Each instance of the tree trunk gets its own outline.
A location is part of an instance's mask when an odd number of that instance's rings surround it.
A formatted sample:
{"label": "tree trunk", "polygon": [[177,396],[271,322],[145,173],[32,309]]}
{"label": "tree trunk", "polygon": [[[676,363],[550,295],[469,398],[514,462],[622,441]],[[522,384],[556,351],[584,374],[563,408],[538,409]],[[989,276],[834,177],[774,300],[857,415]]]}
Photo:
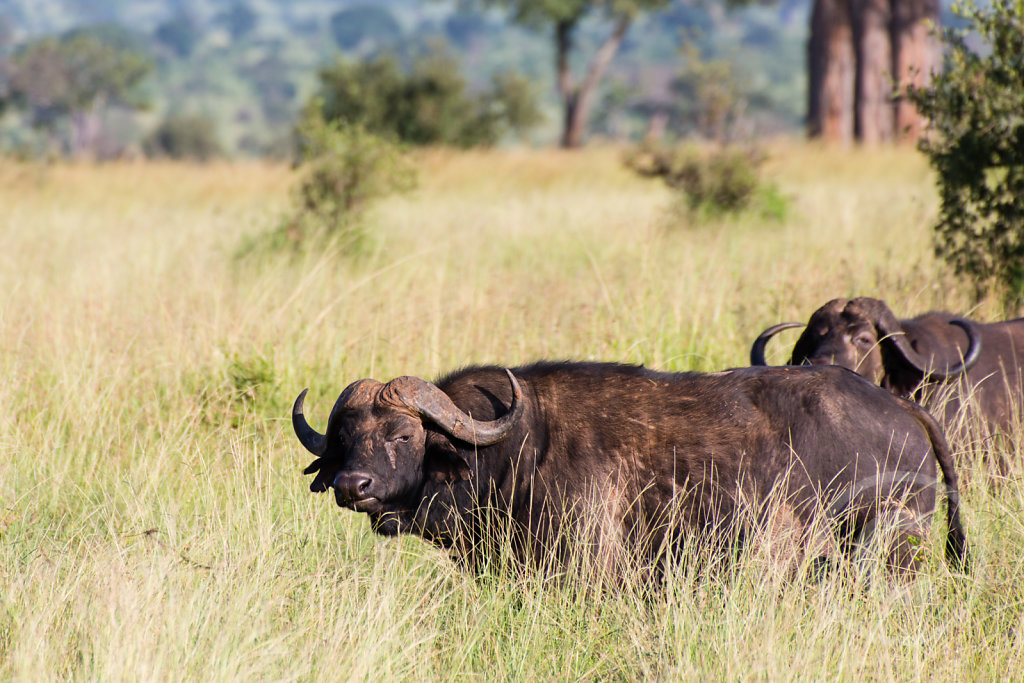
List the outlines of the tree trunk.
{"label": "tree trunk", "polygon": [[809,94],[807,127],[809,137],[819,137],[828,142],[848,144],[852,141],[854,130],[854,104],[855,58],[849,0],[815,0],[812,11],[808,54]]}
{"label": "tree trunk", "polygon": [[565,111],[563,134],[561,144],[562,148],[577,148],[582,145],[584,129],[588,120],[597,86],[604,75],[611,61],[618,50],[631,23],[631,19],[623,14],[617,20],[612,33],[599,48],[591,62],[585,77],[578,88],[572,88],[568,65],[568,53],[571,48],[571,32],[574,26],[564,23],[556,24],[556,54],[559,90],[563,100]]}
{"label": "tree trunk", "polygon": [[556,52],[556,82],[559,95],[563,102],[563,129],[561,147],[567,147],[568,132],[575,115],[577,100],[577,94],[572,82],[572,78],[569,66],[569,54],[572,48],[572,33],[575,28],[576,21],[565,21],[556,23],[555,28]]}
{"label": "tree trunk", "polygon": [[895,121],[893,100],[892,53],[890,40],[891,12],[889,0],[853,0],[854,38],[857,55],[855,126],[855,138],[866,144],[875,144],[892,141]]}
{"label": "tree trunk", "polygon": [[97,124],[97,112],[92,108],[70,112],[71,126],[70,156],[79,160],[93,157],[95,152],[95,143]]}
{"label": "tree trunk", "polygon": [[893,72],[897,78],[898,95],[895,104],[895,123],[898,140],[916,141],[922,133],[925,122],[912,103],[902,96],[908,85],[922,87],[928,84],[933,73],[940,69],[942,55],[941,46],[937,38],[926,25],[927,20],[937,30],[940,25],[940,6],[938,0],[893,0],[891,34],[893,56]]}

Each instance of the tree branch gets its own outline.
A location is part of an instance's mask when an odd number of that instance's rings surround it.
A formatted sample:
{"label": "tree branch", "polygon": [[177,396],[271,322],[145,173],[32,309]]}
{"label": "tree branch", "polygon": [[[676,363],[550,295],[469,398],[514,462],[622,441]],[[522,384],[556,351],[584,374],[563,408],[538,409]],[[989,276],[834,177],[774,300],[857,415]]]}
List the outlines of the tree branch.
{"label": "tree branch", "polygon": [[585,78],[579,89],[580,94],[592,91],[601,80],[611,61],[618,50],[632,21],[632,16],[624,14],[619,16],[612,33],[601,46],[596,53],[591,63]]}
{"label": "tree branch", "polygon": [[621,14],[617,18],[613,32],[598,49],[591,62],[586,75],[578,89],[569,97],[564,97],[566,104],[566,123],[561,146],[568,148],[578,147],[582,144],[583,130],[588,117],[596,87],[604,75],[611,61],[618,50],[632,21],[631,15]]}

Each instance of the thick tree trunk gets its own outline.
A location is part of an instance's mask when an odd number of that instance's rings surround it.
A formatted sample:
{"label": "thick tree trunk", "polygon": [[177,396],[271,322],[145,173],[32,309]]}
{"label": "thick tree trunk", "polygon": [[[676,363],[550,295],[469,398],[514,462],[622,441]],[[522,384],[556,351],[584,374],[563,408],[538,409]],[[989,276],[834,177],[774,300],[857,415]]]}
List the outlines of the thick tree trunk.
{"label": "thick tree trunk", "polygon": [[565,118],[561,146],[565,148],[576,148],[582,145],[584,132],[593,104],[593,100],[597,87],[620,46],[631,23],[629,16],[622,15],[618,18],[612,33],[600,47],[591,62],[585,77],[578,88],[573,89],[568,64],[568,55],[571,48],[571,34],[575,24],[563,23],[556,24],[556,66],[558,77],[558,88],[563,101]]}
{"label": "thick tree trunk", "polygon": [[819,137],[828,142],[848,144],[852,141],[854,130],[854,115],[855,53],[853,47],[853,36],[849,0],[815,0],[812,11],[808,55],[809,93],[807,129],[810,137]]}
{"label": "thick tree trunk", "polygon": [[853,0],[854,38],[857,55],[856,99],[855,120],[855,137],[862,143],[875,144],[892,141],[894,132],[895,122],[893,98],[894,82],[892,74],[892,52],[890,40],[891,12],[889,0]]}
{"label": "thick tree trunk", "polygon": [[[898,93],[904,93],[910,84],[920,88],[928,83],[933,73],[941,67],[942,52],[940,42],[925,23],[929,21],[936,30],[940,24],[940,6],[938,0],[893,0],[891,38],[893,49],[893,72],[897,79]],[[898,94],[895,104],[895,122],[897,138],[915,142],[922,133],[925,123],[923,118],[909,100]]]}
{"label": "thick tree trunk", "polygon": [[811,32],[808,47],[808,134],[832,142],[847,142],[853,139],[869,144],[885,143],[897,138],[917,140],[925,123],[912,104],[898,94],[909,85],[924,86],[941,64],[941,45],[924,24],[927,19],[937,26],[940,20],[938,0],[815,0],[811,17]]}

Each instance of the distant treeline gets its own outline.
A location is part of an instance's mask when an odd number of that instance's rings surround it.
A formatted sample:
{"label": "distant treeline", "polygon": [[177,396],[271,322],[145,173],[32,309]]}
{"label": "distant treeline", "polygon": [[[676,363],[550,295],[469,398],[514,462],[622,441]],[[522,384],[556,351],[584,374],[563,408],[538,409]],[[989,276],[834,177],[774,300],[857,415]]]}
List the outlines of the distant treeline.
{"label": "distant treeline", "polygon": [[[515,73],[536,95],[539,126],[527,131],[513,125],[479,137],[493,144],[525,133],[532,142],[551,143],[563,138],[573,105],[584,103],[588,136],[635,140],[654,128],[676,135],[705,134],[725,122],[746,134],[795,130],[801,127],[805,96],[804,49],[807,27],[807,3],[789,0],[730,12],[725,3],[694,4],[667,0],[618,4],[633,6],[615,54],[589,99],[580,96],[590,65],[626,16],[604,11],[605,3],[571,1],[566,3],[416,1],[323,3],[307,0],[290,2],[128,3],[59,3],[54,0],[0,0],[0,97],[5,113],[0,121],[0,145],[23,154],[116,156],[125,154],[287,156],[293,149],[292,129],[303,107],[323,85],[317,76],[341,57],[350,65],[389,59],[408,75],[439,54],[447,55],[470,96],[484,98],[495,92],[495,79]],[[559,44],[551,39],[559,26],[568,27],[566,55],[576,90],[567,90],[558,65]],[[70,72],[67,63],[91,63],[88,79]],[[532,4],[556,9],[550,16],[530,15]],[[59,84],[74,81],[74,94]],[[723,87],[708,93],[710,80]]]}

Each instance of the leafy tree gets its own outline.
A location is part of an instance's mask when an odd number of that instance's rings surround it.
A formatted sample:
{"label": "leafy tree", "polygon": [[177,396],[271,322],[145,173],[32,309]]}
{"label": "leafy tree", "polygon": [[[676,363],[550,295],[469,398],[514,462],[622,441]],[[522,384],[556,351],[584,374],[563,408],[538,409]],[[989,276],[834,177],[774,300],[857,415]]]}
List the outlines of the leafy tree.
{"label": "leafy tree", "polygon": [[242,247],[242,255],[268,250],[322,248],[331,242],[348,255],[358,255],[367,237],[367,215],[373,205],[384,196],[411,191],[417,183],[416,171],[401,146],[369,131],[362,124],[324,120],[321,106],[313,100],[305,109],[296,129],[299,157],[298,166],[299,180],[293,192],[291,209],[278,229]]}
{"label": "leafy tree", "polygon": [[680,96],[678,110],[675,114],[686,128],[694,130],[702,137],[724,143],[730,136],[731,129],[739,118],[744,107],[743,85],[732,62],[725,60],[703,60],[696,46],[688,45],[681,51],[686,64],[672,84],[673,92]]}
{"label": "leafy tree", "polygon": [[338,45],[344,49],[349,50],[357,48],[365,41],[371,41],[378,46],[392,44],[402,36],[402,28],[387,9],[372,5],[362,5],[342,10],[334,14],[330,20],[331,34]]}
{"label": "leafy tree", "polygon": [[147,44],[148,36],[144,34],[114,23],[103,23],[92,25],[84,26],[69,30],[61,36],[65,42],[77,38],[91,38],[105,45],[123,52],[133,53],[150,57],[150,51]]}
{"label": "leafy tree", "polygon": [[493,78],[489,97],[492,113],[500,115],[500,130],[521,133],[531,129],[543,122],[543,116],[537,105],[537,95],[531,81],[516,72],[507,71],[496,74]]}
{"label": "leafy tree", "polygon": [[[482,5],[506,8],[517,23],[536,28],[551,27],[554,32],[557,86],[563,105],[563,129],[561,145],[567,148],[579,147],[583,141],[583,135],[594,101],[595,91],[619,48],[633,20],[638,13],[665,6],[670,0],[478,0]],[[593,15],[600,15],[610,21],[612,27],[610,33],[590,60],[585,76],[577,82],[570,68],[570,59],[575,47],[575,35],[582,21]]]}
{"label": "leafy tree", "polygon": [[489,90],[471,95],[454,58],[445,51],[435,51],[415,61],[407,73],[393,55],[385,54],[364,62],[341,60],[319,72],[320,89],[316,98],[326,120],[361,125],[372,133],[394,137],[403,142],[416,145],[444,144],[465,147],[494,144],[508,131],[522,132],[538,122],[540,117],[532,87],[521,77],[508,73],[496,75]]}
{"label": "leafy tree", "polygon": [[[958,13],[970,21],[969,29],[946,28],[941,35],[947,49],[944,68],[926,87],[909,89],[909,97],[930,121],[930,129],[919,145],[938,174],[941,209],[936,231],[936,253],[973,281],[979,297],[994,288],[1009,311],[1024,305],[1024,0],[993,0],[987,9],[979,9],[969,2],[958,7]],[[976,51],[966,40],[970,29],[980,36],[984,46]]]}
{"label": "leafy tree", "polygon": [[14,106],[28,110],[33,125],[56,135],[58,123],[69,118],[72,125],[72,136],[69,146],[73,155],[95,149],[98,139],[101,114],[111,104],[133,108],[141,108],[145,103],[139,96],[137,87],[152,70],[152,64],[146,56],[132,50],[122,49],[104,43],[90,34],[74,33],[61,38],[44,38],[28,44],[12,58],[9,68],[9,98]]}

